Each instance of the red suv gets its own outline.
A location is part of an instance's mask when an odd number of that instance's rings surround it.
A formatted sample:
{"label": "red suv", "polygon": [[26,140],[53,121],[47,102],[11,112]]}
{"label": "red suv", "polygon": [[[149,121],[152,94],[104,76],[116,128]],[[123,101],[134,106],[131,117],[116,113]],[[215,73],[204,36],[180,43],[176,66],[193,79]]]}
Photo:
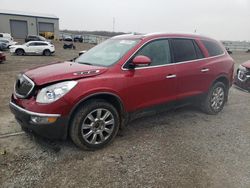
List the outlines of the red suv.
{"label": "red suv", "polygon": [[28,70],[18,75],[14,93],[11,98],[10,107],[16,118],[22,127],[49,138],[65,138],[69,135],[75,144],[82,148],[95,149],[100,148],[111,142],[119,130],[132,118],[153,109],[164,109],[174,107],[192,102],[198,103],[207,114],[216,114],[221,111],[228,97],[228,91],[232,84],[234,62],[220,43],[212,39],[198,35],[170,34],[149,34],[147,35],[125,35],[114,37],[100,44],[83,54],[72,62],[61,62]]}

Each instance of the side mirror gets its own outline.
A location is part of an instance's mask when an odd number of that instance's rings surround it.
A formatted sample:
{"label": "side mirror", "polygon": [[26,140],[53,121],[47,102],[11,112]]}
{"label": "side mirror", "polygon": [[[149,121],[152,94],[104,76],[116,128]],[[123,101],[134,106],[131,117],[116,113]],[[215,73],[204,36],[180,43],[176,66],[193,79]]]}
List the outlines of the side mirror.
{"label": "side mirror", "polygon": [[79,57],[73,57],[75,58],[68,60],[71,62],[75,62],[75,60]]}
{"label": "side mirror", "polygon": [[80,56],[81,55],[87,52],[87,50],[82,50],[84,51],[80,51],[78,55]]}
{"label": "side mirror", "polygon": [[138,56],[137,56],[132,60],[132,64],[135,66],[139,66],[152,64],[150,63],[152,62],[151,59],[149,57],[141,55]]}

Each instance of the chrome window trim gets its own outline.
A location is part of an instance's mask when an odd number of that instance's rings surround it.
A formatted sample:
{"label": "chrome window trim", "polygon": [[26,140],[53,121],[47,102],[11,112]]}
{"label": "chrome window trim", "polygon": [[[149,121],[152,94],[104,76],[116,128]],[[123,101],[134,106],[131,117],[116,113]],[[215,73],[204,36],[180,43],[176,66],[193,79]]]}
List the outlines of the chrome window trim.
{"label": "chrome window trim", "polygon": [[[180,62],[171,63],[163,65],[159,65],[143,67],[137,67],[132,70],[135,70],[143,69],[156,68],[161,67],[174,65],[187,63],[194,62],[198,61],[203,60],[211,59],[223,56],[226,54],[224,49],[223,48],[224,53],[216,56],[208,57],[192,60]],[[121,67],[121,70],[125,71],[127,70],[131,70],[131,69],[124,68],[125,64],[137,53],[140,49],[150,42],[155,40],[164,39],[187,39],[194,40],[197,38],[191,38],[193,37],[188,38],[184,37],[157,37],[159,38],[155,38],[150,40],[145,43],[132,54]]]}
{"label": "chrome window trim", "polygon": [[9,105],[10,103],[10,107],[11,106],[19,110],[20,111],[30,115],[38,116],[43,117],[59,117],[62,115],[58,114],[48,114],[42,113],[32,112],[28,110],[22,108],[14,103],[10,101]]}
{"label": "chrome window trim", "polygon": [[16,87],[15,89],[16,83],[15,81],[14,87],[14,91],[15,95],[19,98],[27,98],[25,97],[29,96],[30,92],[31,93],[35,86],[35,83],[28,77],[24,74],[21,75],[26,79],[32,84],[32,88],[31,89],[25,96],[21,95],[19,95],[16,91]]}

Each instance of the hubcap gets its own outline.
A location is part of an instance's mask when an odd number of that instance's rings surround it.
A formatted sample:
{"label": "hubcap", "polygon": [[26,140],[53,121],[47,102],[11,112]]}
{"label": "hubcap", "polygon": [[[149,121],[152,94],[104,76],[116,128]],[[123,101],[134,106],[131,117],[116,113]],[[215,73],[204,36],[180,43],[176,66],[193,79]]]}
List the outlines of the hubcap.
{"label": "hubcap", "polygon": [[224,100],[224,91],[222,87],[219,87],[215,88],[212,94],[211,101],[210,100],[211,104],[211,107],[215,110],[216,110],[220,109],[223,104]]}
{"label": "hubcap", "polygon": [[103,108],[98,108],[89,113],[85,118],[81,127],[81,131],[83,139],[88,143],[91,144],[100,144],[107,140],[109,138],[113,131],[114,127],[114,123],[115,123],[113,114],[108,110]]}

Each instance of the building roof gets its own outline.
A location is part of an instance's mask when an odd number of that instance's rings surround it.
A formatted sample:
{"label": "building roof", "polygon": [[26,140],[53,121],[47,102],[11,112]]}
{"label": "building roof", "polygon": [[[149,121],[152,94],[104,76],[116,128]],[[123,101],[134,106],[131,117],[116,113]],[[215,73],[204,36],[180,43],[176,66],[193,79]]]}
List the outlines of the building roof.
{"label": "building roof", "polygon": [[50,14],[37,13],[29,12],[20,11],[12,10],[6,10],[0,9],[0,14],[9,15],[23,16],[34,17],[46,18],[55,19],[59,19],[58,17],[52,14]]}

